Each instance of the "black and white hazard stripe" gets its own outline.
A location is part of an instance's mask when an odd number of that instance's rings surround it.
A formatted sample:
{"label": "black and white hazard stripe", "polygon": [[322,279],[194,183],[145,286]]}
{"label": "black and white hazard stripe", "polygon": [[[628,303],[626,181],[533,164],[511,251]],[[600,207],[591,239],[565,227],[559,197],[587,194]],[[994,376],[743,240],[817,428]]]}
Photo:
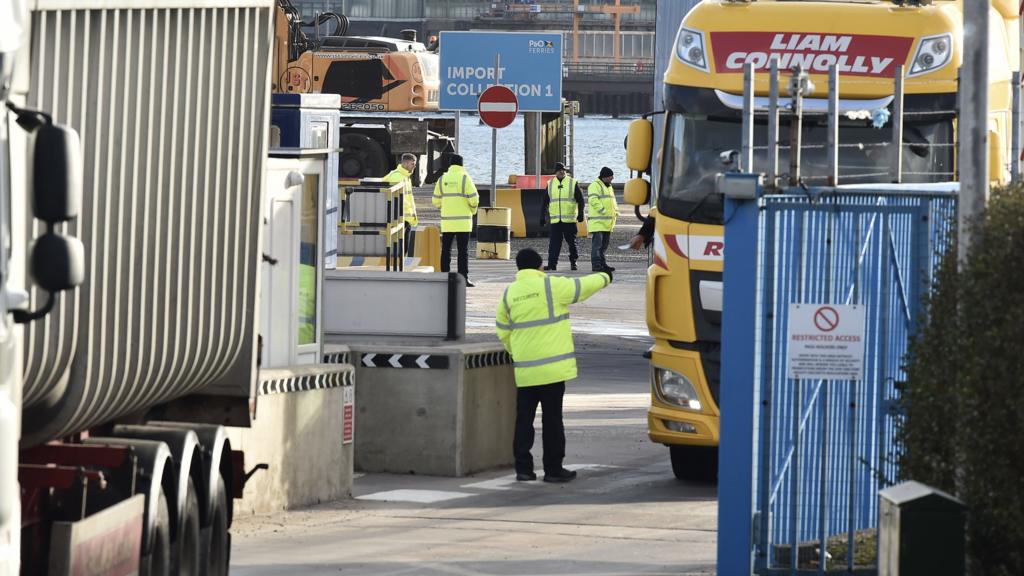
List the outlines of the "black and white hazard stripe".
{"label": "black and white hazard stripe", "polygon": [[445,355],[417,354],[362,353],[361,366],[368,368],[433,369],[449,369],[449,358]]}
{"label": "black and white hazard stripe", "polygon": [[258,388],[258,396],[326,389],[348,386],[354,384],[354,373],[352,369],[341,371],[316,374],[296,375],[290,378],[266,380],[260,382]]}
{"label": "black and white hazard stripe", "polygon": [[465,357],[465,369],[476,369],[513,364],[511,357],[505,350],[498,352],[490,352],[474,354],[467,354]]}
{"label": "black and white hazard stripe", "polygon": [[351,359],[351,353],[348,351],[341,352],[325,353],[323,359],[323,364],[349,364]]}

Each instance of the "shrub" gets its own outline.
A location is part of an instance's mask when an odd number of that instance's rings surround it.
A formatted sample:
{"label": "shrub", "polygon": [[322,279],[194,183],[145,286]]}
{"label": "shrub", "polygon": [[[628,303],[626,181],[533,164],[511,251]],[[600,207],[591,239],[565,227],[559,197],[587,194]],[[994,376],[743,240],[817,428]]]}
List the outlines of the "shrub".
{"label": "shrub", "polygon": [[904,447],[901,476],[938,487],[961,498],[968,507],[968,563],[970,573],[977,576],[1017,576],[1024,573],[1024,187],[1016,186],[994,191],[987,209],[975,225],[971,251],[962,269],[957,270],[955,249],[946,257],[937,277],[928,308],[928,317],[911,348],[907,367],[908,379],[903,395],[906,418],[901,434]]}

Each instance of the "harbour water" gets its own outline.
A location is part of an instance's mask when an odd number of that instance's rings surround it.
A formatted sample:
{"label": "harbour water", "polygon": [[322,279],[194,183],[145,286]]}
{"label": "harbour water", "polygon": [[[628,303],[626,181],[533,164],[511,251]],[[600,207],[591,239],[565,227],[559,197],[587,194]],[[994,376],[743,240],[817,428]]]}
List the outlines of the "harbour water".
{"label": "harbour water", "polygon": [[[624,140],[631,119],[596,116],[575,119],[575,160],[574,175],[587,183],[595,178],[603,165],[611,168],[615,174],[615,181],[622,182],[628,178],[625,160]],[[489,185],[491,176],[491,128],[481,124],[476,115],[463,115],[460,124],[460,148],[467,170],[478,184]],[[509,174],[524,174],[524,120],[521,114],[509,127],[498,130],[497,151],[497,183],[506,183]]]}

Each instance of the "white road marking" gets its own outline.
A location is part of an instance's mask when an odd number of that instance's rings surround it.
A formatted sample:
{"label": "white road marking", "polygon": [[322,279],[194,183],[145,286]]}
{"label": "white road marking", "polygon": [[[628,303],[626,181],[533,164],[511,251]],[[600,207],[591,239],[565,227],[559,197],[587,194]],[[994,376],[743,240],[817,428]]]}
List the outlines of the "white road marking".
{"label": "white road marking", "polygon": [[405,489],[398,489],[396,490],[384,491],[356,497],[355,499],[394,502],[410,502],[427,504],[463,498],[478,495],[473,493],[462,492],[427,490]]}
{"label": "white road marking", "polygon": [[483,481],[460,486],[461,488],[472,489],[497,490],[508,490],[518,482],[515,479],[515,474],[514,474]]}
{"label": "white road marking", "polygon": [[[495,490],[508,490],[517,485],[526,487],[537,484],[530,482],[519,482],[515,479],[515,475],[512,474],[483,481],[460,486],[461,488],[470,489]],[[611,469],[622,468],[618,466],[595,464],[570,464],[563,466],[568,470],[592,470]],[[538,473],[538,481],[543,477],[543,472]]]}

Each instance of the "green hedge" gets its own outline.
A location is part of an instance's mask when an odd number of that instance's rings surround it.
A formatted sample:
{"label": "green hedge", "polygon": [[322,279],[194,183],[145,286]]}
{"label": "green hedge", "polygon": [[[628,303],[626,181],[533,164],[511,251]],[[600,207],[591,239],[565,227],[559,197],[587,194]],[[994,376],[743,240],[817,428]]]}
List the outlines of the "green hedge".
{"label": "green hedge", "polygon": [[968,571],[975,576],[1019,576],[1024,574],[1024,187],[1017,186],[993,191],[987,210],[976,226],[971,252],[962,270],[957,271],[955,250],[945,259],[929,304],[928,318],[912,347],[908,361],[908,380],[903,395],[906,418],[901,435],[904,446],[901,476],[929,484],[960,497],[968,505]]}

